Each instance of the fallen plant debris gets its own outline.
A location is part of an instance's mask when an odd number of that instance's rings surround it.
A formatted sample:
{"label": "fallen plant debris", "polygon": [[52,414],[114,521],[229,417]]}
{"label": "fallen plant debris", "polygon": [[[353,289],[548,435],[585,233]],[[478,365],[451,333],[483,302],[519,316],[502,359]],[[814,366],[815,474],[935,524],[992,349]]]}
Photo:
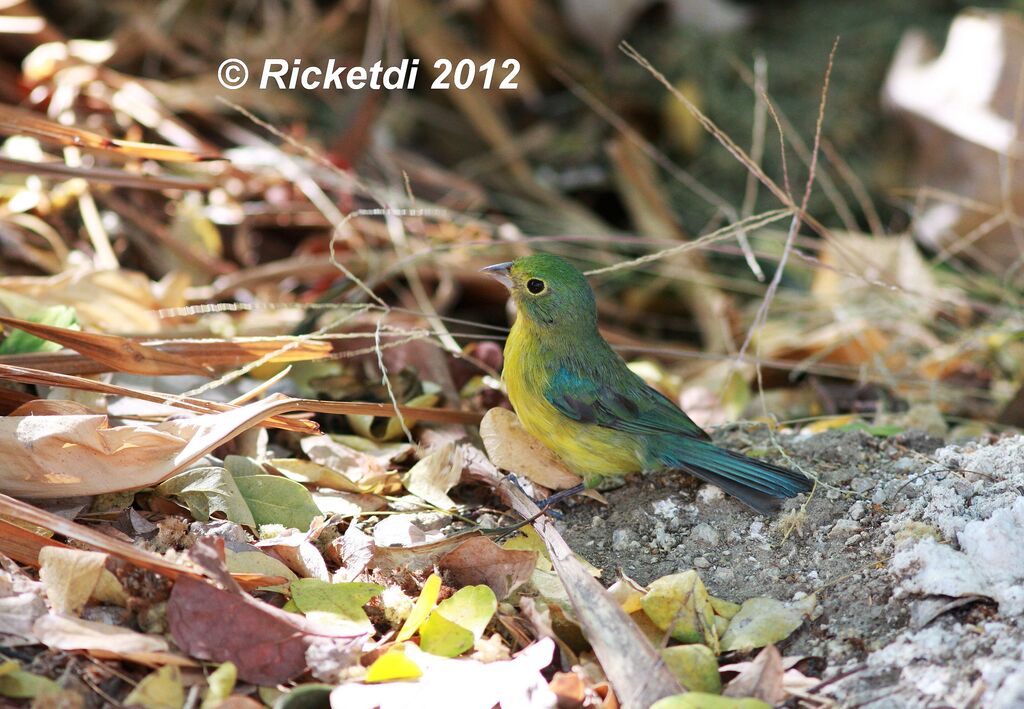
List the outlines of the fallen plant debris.
{"label": "fallen plant debris", "polygon": [[[1015,428],[1024,391],[1024,329],[1019,204],[1019,12],[940,9],[925,0],[829,5],[798,0],[769,9],[722,0],[403,3],[112,4],[0,2],[0,515],[0,703],[37,708],[286,709],[381,707],[722,709],[975,706],[1010,709],[1024,704],[1023,438]],[[539,251],[569,257],[594,287],[601,333],[638,376],[709,431],[716,445],[814,480],[774,516],[759,515],[685,474],[638,475],[546,507],[542,500],[582,479],[520,424],[501,379],[511,314],[505,292],[478,269]],[[418,89],[375,92],[256,88],[259,69],[277,53],[292,67],[419,64]],[[513,60],[516,89],[482,88],[483,56]],[[231,91],[217,80],[227,60],[251,69],[250,84]],[[930,59],[917,26],[947,38],[943,53]],[[605,393],[593,406],[628,406]]]}

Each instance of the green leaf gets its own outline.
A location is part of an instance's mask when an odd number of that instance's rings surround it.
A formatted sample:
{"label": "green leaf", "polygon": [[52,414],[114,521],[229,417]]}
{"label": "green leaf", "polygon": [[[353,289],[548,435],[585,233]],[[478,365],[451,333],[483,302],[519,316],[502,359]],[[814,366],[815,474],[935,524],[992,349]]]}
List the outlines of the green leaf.
{"label": "green leaf", "polygon": [[721,647],[723,651],[748,650],[779,642],[787,637],[802,624],[804,614],[813,610],[816,600],[812,593],[796,605],[790,606],[771,598],[755,598],[745,601],[738,612],[731,620],[728,628],[722,638]]}
{"label": "green leaf", "polygon": [[692,691],[718,694],[721,690],[721,681],[718,664],[715,654],[706,645],[698,644],[672,646],[661,650],[661,654],[668,668],[680,682],[682,686]]}
{"label": "green leaf", "polygon": [[696,571],[691,570],[659,578],[650,584],[648,593],[642,600],[643,611],[662,631],[672,626],[671,636],[679,642],[688,643],[704,643],[717,653],[718,649],[718,637],[714,622],[714,612],[706,588]]}
{"label": "green leaf", "polygon": [[738,698],[724,697],[714,694],[699,692],[687,692],[685,693],[664,698],[654,703],[650,709],[772,709],[768,703],[755,698]]}
{"label": "green leaf", "polygon": [[259,474],[237,478],[235,482],[249,509],[256,525],[277,524],[300,530],[308,530],[311,520],[321,514],[309,491],[300,484],[279,476]]}
{"label": "green leaf", "polygon": [[235,455],[229,455],[224,459],[225,467],[235,479],[255,475],[261,475],[267,473],[266,469],[256,460],[250,457]]}
{"label": "green leaf", "polygon": [[135,705],[150,709],[181,709],[185,702],[185,691],[181,681],[180,669],[175,666],[167,665],[145,676],[124,700],[123,705],[128,706]]}
{"label": "green leaf", "polygon": [[476,640],[480,638],[497,609],[497,600],[492,590],[487,585],[466,586],[437,606],[420,628],[421,649],[429,653],[449,657],[454,657],[471,648]]}
{"label": "green leaf", "polygon": [[237,668],[231,661],[222,663],[207,679],[208,685],[200,709],[212,709],[217,706],[231,695],[237,680]]}
{"label": "green leaf", "polygon": [[[19,354],[56,351],[62,349],[61,345],[40,338],[23,331],[12,328],[8,335],[0,344],[0,355]],[[45,308],[24,319],[35,323],[68,329],[80,330],[77,320],[75,309],[65,305],[54,305]]]}
{"label": "green leaf", "polygon": [[157,486],[156,490],[159,495],[176,497],[187,506],[197,521],[207,521],[213,512],[222,512],[228,520],[250,527],[255,527],[257,523],[233,477],[225,468],[215,467],[203,467],[187,470],[174,476]]}
{"label": "green leaf", "polygon": [[[11,669],[0,675],[0,696],[16,699],[31,699],[42,695],[61,691],[59,686],[51,679],[18,669]],[[14,663],[15,668],[18,664]]]}
{"label": "green leaf", "polygon": [[311,619],[353,634],[372,633],[374,629],[362,606],[383,591],[384,587],[377,584],[352,582],[348,583],[331,583],[315,579],[300,579],[291,583],[292,599],[300,611]]}
{"label": "green leaf", "polygon": [[411,638],[419,628],[436,605],[441,586],[441,578],[435,574],[431,574],[426,581],[413,608],[396,637],[396,642],[402,642]]}
{"label": "green leaf", "polygon": [[415,662],[406,655],[403,644],[396,644],[373,662],[368,669],[365,678],[365,682],[372,683],[415,679],[423,675],[423,671]]}
{"label": "green leaf", "polygon": [[[254,548],[247,551],[234,551],[230,548],[225,548],[225,563],[228,571],[232,573],[253,573],[271,576],[282,576],[289,582],[295,581],[298,577],[291,569],[278,559]],[[271,586],[264,588],[281,592],[285,591],[287,586]]]}

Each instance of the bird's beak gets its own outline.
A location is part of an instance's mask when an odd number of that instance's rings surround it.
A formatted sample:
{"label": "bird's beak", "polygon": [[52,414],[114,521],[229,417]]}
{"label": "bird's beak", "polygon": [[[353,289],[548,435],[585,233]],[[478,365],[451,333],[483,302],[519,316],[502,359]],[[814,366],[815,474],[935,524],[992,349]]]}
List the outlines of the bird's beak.
{"label": "bird's beak", "polygon": [[513,283],[509,273],[512,266],[512,262],[504,262],[485,267],[480,271],[492,277],[501,283],[507,288],[512,289]]}

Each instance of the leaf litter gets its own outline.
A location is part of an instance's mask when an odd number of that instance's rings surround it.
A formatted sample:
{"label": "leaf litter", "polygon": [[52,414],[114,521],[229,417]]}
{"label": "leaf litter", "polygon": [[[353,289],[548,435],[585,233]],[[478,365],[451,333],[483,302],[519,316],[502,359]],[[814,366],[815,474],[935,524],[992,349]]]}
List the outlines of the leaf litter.
{"label": "leaf litter", "polygon": [[[269,105],[304,124],[288,98],[248,95],[208,112],[195,77],[139,84],[107,67],[116,43],[66,40],[41,16],[55,39],[28,52],[19,71],[36,88],[0,115],[10,182],[1,193],[5,274],[0,281],[5,418],[0,423],[0,530],[0,696],[26,701],[65,691],[149,707],[299,705],[306,700],[334,706],[562,706],[759,707],[794,700],[813,707],[900,697],[910,706],[972,700],[1013,707],[1019,686],[1021,564],[1005,550],[1021,528],[1016,439],[955,422],[1014,417],[1012,393],[1021,388],[1019,300],[1007,283],[964,270],[957,253],[989,268],[991,239],[940,245],[951,269],[935,268],[909,237],[830,231],[800,208],[816,237],[774,232],[769,223],[794,211],[770,166],[730,150],[786,207],[751,229],[700,227],[702,244],[691,243],[663,174],[682,175],[662,149],[704,151],[700,126],[727,143],[700,111],[707,93],[686,77],[665,81],[683,100],[625,107],[666,121],[664,145],[632,151],[644,137],[624,133],[608,142],[607,185],[571,188],[529,151],[510,150],[514,136],[502,102],[474,91],[459,96],[450,119],[481,137],[508,171],[481,185],[426,158],[383,147],[368,161],[400,168],[404,187],[370,169],[350,170],[342,148],[310,148],[282,128],[246,116]],[[769,427],[725,426],[715,432],[728,446],[811,470],[820,486],[776,520],[755,519],[713,490],[672,476],[632,481],[602,508],[583,500],[504,539],[488,531],[536,509],[498,473],[513,472],[538,498],[579,479],[517,424],[495,379],[500,339],[503,295],[479,282],[474,248],[521,252],[522,236],[506,217],[537,233],[592,235],[633,228],[642,239],[612,247],[584,239],[572,247],[593,266],[611,341],[653,350],[630,364],[640,375],[710,423],[756,418]],[[495,8],[516,32],[496,28],[483,42],[550,58],[555,24],[504,1]],[[394,27],[421,56],[465,44],[460,34],[413,1]],[[767,259],[787,266],[767,291],[710,266],[694,249],[735,239],[755,276]],[[576,2],[564,20],[594,46],[611,47],[641,12],[603,19]],[[896,110],[928,120],[928,108],[893,93],[925,63],[903,48],[885,91]],[[752,314],[732,296],[765,295],[749,337],[757,362],[724,360]],[[292,10],[286,25],[317,39],[339,19],[318,7]],[[559,60],[577,97],[588,51],[573,47]],[[468,139],[433,146],[451,164],[473,165]],[[955,23],[946,52],[955,54],[965,28],[1003,21],[969,14]],[[543,102],[545,68],[524,60],[524,79]],[[832,155],[817,177],[846,222],[835,187]],[[721,26],[737,31],[749,20],[713,2]],[[677,303],[686,303],[697,338],[680,336]],[[524,200],[509,216],[492,199],[492,190]],[[710,360],[672,350],[678,339],[702,345]],[[676,31],[688,3],[678,2],[659,31]],[[800,153],[798,137],[773,105],[773,120]],[[612,224],[603,207],[610,195],[628,222]],[[713,194],[711,225],[734,210]],[[402,193],[416,209],[377,209]],[[174,17],[161,53],[183,39]],[[145,50],[147,21],[125,39]],[[954,219],[967,224],[973,207],[957,204]]]}

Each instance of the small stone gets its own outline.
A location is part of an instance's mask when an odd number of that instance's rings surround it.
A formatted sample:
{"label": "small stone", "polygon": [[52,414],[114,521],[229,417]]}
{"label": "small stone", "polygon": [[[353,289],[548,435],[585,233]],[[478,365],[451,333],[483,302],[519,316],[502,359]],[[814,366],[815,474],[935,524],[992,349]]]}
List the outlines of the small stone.
{"label": "small stone", "polygon": [[720,539],[720,535],[711,525],[702,522],[693,527],[690,534],[694,540],[710,546],[718,546]]}
{"label": "small stone", "polygon": [[725,567],[717,569],[714,575],[716,580],[722,583],[732,583],[735,579],[735,573],[731,568]]}
{"label": "small stone", "polygon": [[849,519],[839,519],[833,526],[828,535],[829,538],[845,538],[850,536],[857,532],[861,532],[861,526],[854,521]]}
{"label": "small stone", "polygon": [[604,518],[598,515],[594,515],[591,520],[590,526],[593,528],[599,528],[604,527],[605,523]]}
{"label": "small stone", "polygon": [[854,477],[850,482],[850,488],[855,492],[863,494],[870,490],[874,489],[876,486],[876,481],[870,478],[864,477]]}
{"label": "small stone", "polygon": [[622,551],[628,548],[633,535],[630,529],[616,529],[612,535],[612,548],[616,551]]}
{"label": "small stone", "polygon": [[709,568],[711,564],[710,564],[709,560],[702,556],[699,556],[693,559],[693,566],[700,569],[704,569]]}
{"label": "small stone", "polygon": [[859,520],[865,515],[866,509],[863,501],[856,501],[850,508],[848,515],[850,519]]}

